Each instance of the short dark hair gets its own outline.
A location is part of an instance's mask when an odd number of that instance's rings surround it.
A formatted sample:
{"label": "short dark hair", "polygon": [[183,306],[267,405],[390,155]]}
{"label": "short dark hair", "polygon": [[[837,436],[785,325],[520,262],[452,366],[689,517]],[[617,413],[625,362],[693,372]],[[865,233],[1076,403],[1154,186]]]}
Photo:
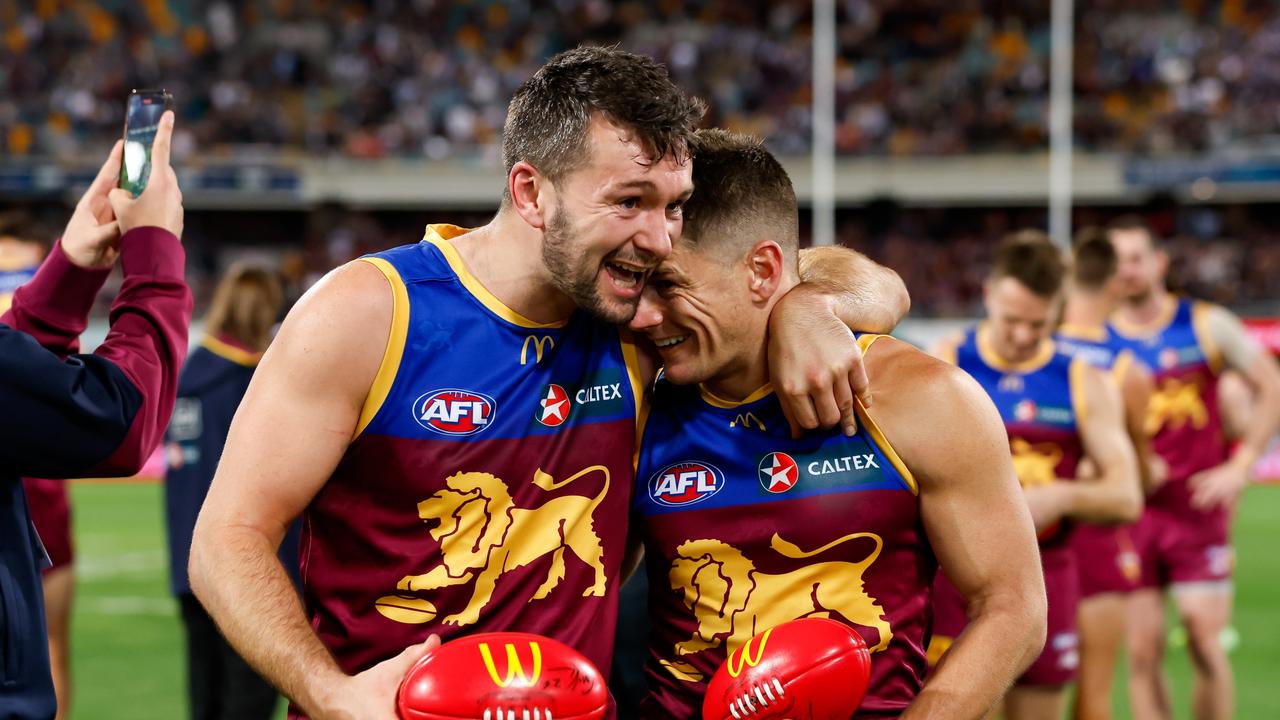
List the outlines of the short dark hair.
{"label": "short dark hair", "polygon": [[720,129],[704,129],[694,133],[689,152],[694,161],[693,173],[694,193],[685,204],[682,239],[697,247],[713,244],[719,249],[732,249],[745,253],[760,237],[758,230],[764,230],[782,247],[788,268],[795,269],[799,240],[797,200],[791,180],[779,161],[764,147],[761,139]]}
{"label": "short dark hair", "polygon": [[996,251],[991,274],[992,280],[1007,277],[1013,278],[1037,296],[1048,299],[1057,295],[1061,288],[1066,269],[1062,254],[1045,233],[1037,230],[1022,230],[1005,236]]}
{"label": "short dark hair", "polygon": [[706,110],[704,102],[688,96],[669,78],[665,67],[649,58],[611,47],[584,46],[555,55],[519,88],[510,101],[503,132],[502,157],[507,173],[518,161],[527,161],[554,182],[582,164],[586,156],[587,126],[596,113],[634,133],[651,163],[669,156],[680,157],[687,152],[688,142]]}
{"label": "short dark hair", "polygon": [[1152,248],[1157,250],[1161,244],[1161,240],[1153,230],[1149,222],[1141,216],[1136,214],[1127,214],[1116,218],[1109,223],[1107,227],[1108,233],[1115,231],[1140,231],[1145,233]]}
{"label": "short dark hair", "polygon": [[1094,291],[1101,290],[1116,273],[1118,261],[1115,250],[1108,237],[1106,230],[1096,226],[1090,226],[1079,230],[1073,241],[1071,273],[1073,282],[1081,288]]}

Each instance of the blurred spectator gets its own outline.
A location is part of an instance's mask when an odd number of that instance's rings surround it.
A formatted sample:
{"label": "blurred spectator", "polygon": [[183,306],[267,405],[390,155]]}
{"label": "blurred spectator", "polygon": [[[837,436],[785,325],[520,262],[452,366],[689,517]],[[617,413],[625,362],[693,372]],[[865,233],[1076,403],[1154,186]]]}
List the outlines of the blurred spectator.
{"label": "blurred spectator", "polygon": [[[173,143],[179,155],[195,146],[223,153],[278,150],[368,158],[494,156],[507,100],[517,85],[551,54],[584,42],[616,43],[664,61],[677,81],[711,103],[710,123],[764,136],[780,155],[806,152],[810,130],[810,0],[658,0],[458,1],[312,3],[226,0],[112,3],[0,3],[0,146],[6,154],[71,156],[118,136],[128,89],[163,86],[176,96],[184,123]],[[1050,5],[1042,0],[841,0],[839,6],[838,149],[845,154],[929,155],[1045,149]],[[1280,109],[1280,12],[1271,0],[1081,0],[1076,3],[1076,133],[1079,147],[1097,151],[1169,152],[1279,144],[1275,120]]]}
{"label": "blurred spectator", "polygon": [[[224,718],[270,720],[280,697],[274,688],[264,680],[229,646],[190,589],[187,567],[192,531],[212,479],[233,417],[267,345],[284,302],[280,283],[271,271],[243,265],[233,266],[219,283],[205,321],[205,339],[183,365],[174,412],[166,434],[167,471],[165,477],[166,514],[169,544],[171,588],[178,600],[186,634],[189,706],[192,720],[220,720]],[[298,530],[296,522],[280,548],[282,563],[296,574],[298,565]]]}

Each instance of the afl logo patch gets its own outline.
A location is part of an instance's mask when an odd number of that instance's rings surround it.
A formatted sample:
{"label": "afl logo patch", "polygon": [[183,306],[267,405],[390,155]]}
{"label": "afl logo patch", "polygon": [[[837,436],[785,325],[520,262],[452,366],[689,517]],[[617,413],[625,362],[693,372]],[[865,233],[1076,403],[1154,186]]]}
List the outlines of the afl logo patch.
{"label": "afl logo patch", "polygon": [[463,436],[479,433],[489,427],[496,409],[496,402],[487,395],[460,389],[443,389],[429,392],[418,397],[414,403],[413,412],[415,420],[424,428],[444,435]]}
{"label": "afl logo patch", "polygon": [[674,507],[690,505],[700,502],[712,496],[721,490],[725,484],[722,472],[717,468],[708,464],[696,462],[681,462],[670,465],[656,473],[649,482],[649,494],[654,501],[662,505]]}
{"label": "afl logo patch", "polygon": [[761,486],[770,493],[783,493],[794,487],[798,480],[799,468],[794,459],[786,453],[774,452],[765,456],[758,465],[758,473]]}
{"label": "afl logo patch", "polygon": [[541,424],[548,427],[556,427],[565,423],[569,416],[572,408],[571,401],[567,392],[563,387],[557,384],[548,384],[544,389],[539,399],[539,406],[535,411],[535,419]]}

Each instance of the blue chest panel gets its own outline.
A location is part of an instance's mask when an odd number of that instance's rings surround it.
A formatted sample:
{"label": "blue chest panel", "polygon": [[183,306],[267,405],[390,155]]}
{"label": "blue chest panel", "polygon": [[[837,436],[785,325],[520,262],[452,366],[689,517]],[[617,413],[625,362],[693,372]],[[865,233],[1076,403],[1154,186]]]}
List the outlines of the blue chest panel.
{"label": "blue chest panel", "polygon": [[1194,320],[1195,302],[1180,298],[1170,322],[1161,329],[1142,336],[1126,335],[1113,328],[1112,332],[1120,346],[1131,350],[1136,358],[1159,375],[1192,369],[1197,366],[1209,364],[1209,357],[1201,343],[1196,331]]}
{"label": "blue chest panel", "polygon": [[678,387],[660,379],[655,390],[652,410],[644,429],[634,504],[637,512],[648,515],[766,503],[861,490],[912,490],[883,448],[863,429],[852,438],[838,433],[811,433],[793,440],[777,399],[772,393],[735,407],[721,407],[708,403],[697,387]]}
{"label": "blue chest panel", "polygon": [[1025,372],[997,368],[984,359],[978,348],[977,329],[971,329],[956,352],[956,364],[968,373],[982,386],[998,409],[1006,426],[1042,426],[1046,429],[1075,432],[1077,419],[1072,399],[1070,369],[1072,357],[1057,352],[1043,365]]}
{"label": "blue chest panel", "polygon": [[[578,425],[634,418],[637,407],[618,329],[579,311],[560,327],[523,327],[495,315],[462,284],[437,245],[425,242],[374,255],[393,265],[403,281],[407,293],[409,320],[401,362],[387,397],[365,432],[412,439],[448,440],[462,442],[556,434]],[[476,320],[459,323],[459,316]]]}

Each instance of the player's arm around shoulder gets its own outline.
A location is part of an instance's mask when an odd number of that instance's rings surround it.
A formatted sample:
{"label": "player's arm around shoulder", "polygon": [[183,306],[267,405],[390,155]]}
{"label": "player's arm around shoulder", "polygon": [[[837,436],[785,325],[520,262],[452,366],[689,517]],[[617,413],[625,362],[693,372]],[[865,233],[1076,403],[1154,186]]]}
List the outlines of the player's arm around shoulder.
{"label": "player's arm around shoulder", "polygon": [[295,592],[275,553],[287,527],[323,487],[351,442],[390,335],[394,299],[387,279],[376,266],[358,260],[332,272],[305,295],[290,313],[262,361],[235,416],[217,472],[195,528],[189,569],[192,588],[231,643],[257,670],[315,718],[334,717],[394,718],[395,687],[406,669],[422,652],[419,645],[353,679],[343,674],[309,626]]}
{"label": "player's arm around shoulder", "polygon": [[939,717],[980,719],[1043,648],[1046,630],[1046,599],[1037,543],[1031,520],[1012,466],[1007,437],[998,413],[982,389],[964,372],[893,339],[880,339],[867,352],[868,369],[879,389],[876,404],[869,412],[915,477],[919,490],[920,511],[928,538],[949,579],[968,600],[971,620],[965,632],[950,649],[903,718]]}

